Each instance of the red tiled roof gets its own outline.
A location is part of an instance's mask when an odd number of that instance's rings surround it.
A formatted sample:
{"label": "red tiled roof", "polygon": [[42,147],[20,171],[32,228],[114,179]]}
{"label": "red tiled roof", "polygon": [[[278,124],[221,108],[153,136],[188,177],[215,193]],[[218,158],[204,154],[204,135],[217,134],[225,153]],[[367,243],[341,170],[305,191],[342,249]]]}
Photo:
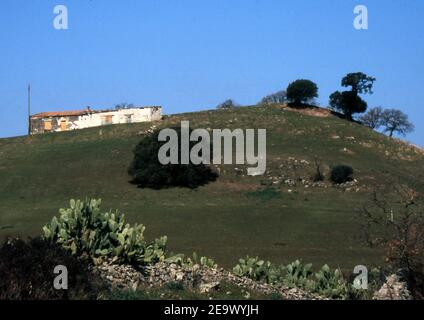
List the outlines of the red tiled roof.
{"label": "red tiled roof", "polygon": [[42,118],[53,117],[72,116],[78,116],[88,114],[93,112],[94,111],[87,109],[83,109],[85,110],[73,110],[69,111],[49,112],[44,112],[35,114],[30,117],[34,118]]}

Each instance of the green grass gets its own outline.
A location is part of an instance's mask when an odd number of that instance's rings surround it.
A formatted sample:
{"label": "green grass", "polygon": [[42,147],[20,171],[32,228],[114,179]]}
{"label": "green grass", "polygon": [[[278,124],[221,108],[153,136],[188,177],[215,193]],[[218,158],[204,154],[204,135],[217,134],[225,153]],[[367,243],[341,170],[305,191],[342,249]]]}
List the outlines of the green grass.
{"label": "green grass", "polygon": [[268,188],[261,189],[255,190],[257,191],[247,193],[247,195],[253,198],[255,198],[263,202],[267,202],[272,200],[275,199],[281,199],[281,191],[277,190],[276,189],[267,187]]}
{"label": "green grass", "polygon": [[[150,123],[111,126],[78,131],[8,139],[0,139],[0,237],[13,236],[33,236],[39,234],[42,226],[56,214],[59,208],[67,206],[70,198],[102,197],[104,209],[115,208],[126,214],[128,221],[146,224],[146,236],[150,239],[162,235],[168,235],[170,250],[191,255],[193,251],[213,258],[220,265],[228,268],[234,266],[239,258],[246,255],[257,256],[278,263],[287,263],[298,258],[319,265],[326,263],[349,270],[359,264],[383,263],[380,250],[367,248],[360,240],[360,222],[357,211],[368,201],[374,188],[388,187],[394,184],[405,184],[420,192],[424,191],[424,180],[417,175],[423,170],[424,155],[415,149],[356,124],[331,116],[326,118],[309,116],[275,107],[249,107],[232,110],[210,111],[172,116],[155,124],[162,127],[175,126],[182,120],[190,120],[191,127],[212,128],[267,128],[267,177],[247,177],[234,169],[242,166],[220,166],[221,174],[218,181],[195,190],[177,188],[162,190],[140,189],[130,183],[126,172],[132,158],[132,150],[140,139],[137,133],[149,127]],[[263,180],[270,176],[283,176],[293,179],[310,177],[315,173],[314,158],[320,159],[324,173],[328,180],[328,167],[337,164],[351,165],[360,184],[360,192],[345,192],[337,188],[317,188],[289,187],[283,184],[273,184],[272,188],[263,186]],[[291,163],[289,157],[310,161],[310,165]]]}

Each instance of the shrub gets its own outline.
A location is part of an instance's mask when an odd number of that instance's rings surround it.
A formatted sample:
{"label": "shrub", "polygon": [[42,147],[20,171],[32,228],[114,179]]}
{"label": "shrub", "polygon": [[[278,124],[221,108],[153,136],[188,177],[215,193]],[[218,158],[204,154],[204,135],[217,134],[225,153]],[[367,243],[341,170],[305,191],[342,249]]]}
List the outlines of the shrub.
{"label": "shrub", "polygon": [[[210,167],[203,164],[195,165],[191,162],[185,165],[181,164],[171,164],[163,165],[159,162],[158,157],[159,151],[162,145],[166,143],[158,141],[159,130],[143,138],[134,150],[134,158],[129,168],[128,172],[132,177],[132,183],[136,184],[140,187],[144,187],[156,189],[175,187],[179,187],[196,188],[200,186],[216,180],[218,176]],[[178,135],[180,142],[181,134],[181,128],[174,128]],[[189,146],[190,150],[197,142],[191,141]],[[181,158],[178,162],[181,163]]]}
{"label": "shrub", "polygon": [[331,169],[331,181],[337,184],[339,184],[347,182],[352,180],[352,177],[351,177],[354,172],[352,167],[345,165],[338,165],[332,168]]}
{"label": "shrub", "polygon": [[[48,300],[71,299],[96,299],[100,290],[106,289],[106,285],[98,278],[91,274],[89,267],[89,262],[83,259],[77,259],[61,246],[39,238],[24,241],[19,239],[9,239],[0,247],[0,272],[1,276],[0,287],[0,300]],[[67,266],[68,274],[68,290],[56,290],[53,285],[54,280],[58,275],[54,273],[54,268],[59,265]]]}
{"label": "shrub", "polygon": [[187,258],[187,264],[192,266],[194,265],[198,265],[210,268],[216,269],[218,266],[213,259],[209,258],[205,256],[200,256],[200,258],[196,252],[194,252],[192,256],[192,258]]}
{"label": "shrub", "polygon": [[394,186],[394,192],[385,192],[382,196],[374,192],[372,202],[363,206],[363,227],[365,239],[370,246],[381,245],[386,249],[386,260],[392,268],[398,272],[401,277],[407,281],[408,287],[415,299],[424,299],[424,214],[423,216],[424,207],[421,195],[415,191],[404,186]]}
{"label": "shrub", "polygon": [[315,282],[315,291],[318,293],[334,299],[346,299],[348,294],[348,286],[345,280],[344,280],[342,272],[338,269],[332,271],[328,265],[324,265],[319,272],[315,274],[316,281]]}
{"label": "shrub", "polygon": [[312,264],[303,264],[301,261],[297,260],[289,264],[285,268],[285,274],[283,280],[283,284],[291,288],[299,288],[308,289],[313,287],[313,282],[310,278],[312,274]]}
{"label": "shrub", "polygon": [[144,238],[145,226],[136,224],[132,226],[126,224],[124,215],[114,211],[104,212],[100,211],[101,200],[91,200],[81,201],[70,200],[70,208],[60,209],[60,216],[52,219],[50,223],[43,227],[44,234],[44,238],[54,243],[58,243],[73,254],[78,256],[87,255],[92,258],[96,262],[104,258],[109,257],[120,263],[127,263],[135,265],[144,265],[154,263],[165,260],[166,245],[167,237],[162,237],[155,240],[151,243],[147,243]]}
{"label": "shrub", "polygon": [[184,254],[177,254],[170,257],[165,260],[167,263],[171,263],[176,264],[180,266],[192,266],[197,265],[214,269],[216,269],[218,266],[213,259],[209,258],[205,256],[200,256],[195,252],[194,252],[191,257],[186,258]]}
{"label": "shrub", "polygon": [[302,80],[297,80],[289,84],[286,91],[287,93],[287,100],[294,105],[298,106],[302,106],[303,104],[307,103],[318,96],[318,88],[316,84],[309,80],[300,79]]}
{"label": "shrub", "polygon": [[253,280],[258,281],[263,281],[269,283],[269,272],[271,265],[270,261],[265,262],[264,260],[260,260],[258,257],[254,258],[248,256],[244,259],[239,259],[239,263],[233,268],[233,273],[241,277],[247,277]]}
{"label": "shrub", "polygon": [[219,109],[230,109],[235,108],[239,106],[236,102],[231,99],[228,99],[218,105],[216,108]]}
{"label": "shrub", "polygon": [[299,288],[331,298],[345,299],[349,297],[360,297],[360,293],[352,291],[354,290],[343,277],[342,272],[338,269],[333,271],[325,264],[315,275],[312,271],[312,264],[305,264],[298,260],[287,265],[275,265],[268,261],[266,262],[257,258],[253,258],[249,257],[239,260],[239,264],[233,268],[233,273],[239,276],[247,277],[256,281],[260,281],[277,286],[285,286],[291,288]]}
{"label": "shrub", "polygon": [[259,103],[261,105],[284,104],[286,101],[286,95],[287,97],[286,91],[282,90],[264,97]]}

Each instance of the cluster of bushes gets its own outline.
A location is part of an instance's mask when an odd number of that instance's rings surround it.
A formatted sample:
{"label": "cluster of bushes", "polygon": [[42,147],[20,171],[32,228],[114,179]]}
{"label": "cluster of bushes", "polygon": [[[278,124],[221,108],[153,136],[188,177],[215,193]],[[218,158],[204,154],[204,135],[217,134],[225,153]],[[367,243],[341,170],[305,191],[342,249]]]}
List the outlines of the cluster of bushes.
{"label": "cluster of bushes", "polygon": [[125,216],[117,211],[102,212],[100,208],[101,200],[90,200],[82,201],[78,200],[71,200],[69,208],[61,209],[59,218],[53,217],[50,223],[43,227],[44,240],[54,245],[58,245],[74,256],[87,258],[97,265],[107,259],[119,264],[129,264],[135,267],[139,267],[164,262],[173,263],[183,266],[189,266],[198,265],[213,268],[218,268],[214,260],[204,256],[200,256],[194,252],[190,258],[182,254],[168,254],[166,245],[168,237],[164,236],[147,243],[144,237],[145,227],[140,224],[130,225],[125,222]]}
{"label": "cluster of bushes", "polygon": [[[347,74],[341,81],[341,86],[350,88],[349,90],[341,91],[336,91],[329,96],[329,108],[342,114],[348,121],[354,121],[354,114],[367,112],[368,103],[360,96],[366,94],[373,94],[373,86],[376,79],[361,72]],[[318,97],[318,88],[317,84],[310,80],[300,79],[289,84],[287,89],[264,97],[259,103],[261,105],[282,104],[288,102],[289,106],[294,107],[307,107],[314,103],[314,99]],[[408,116],[398,109],[392,109],[384,110],[380,107],[371,109],[367,114],[358,118],[360,122],[374,129],[384,127],[384,132],[387,132],[391,138],[394,133],[404,135],[413,131],[415,126],[408,120]]]}
{"label": "cluster of bushes", "polygon": [[156,239],[152,242],[148,243],[144,238],[144,233],[145,227],[139,223],[132,226],[126,223],[124,215],[116,211],[102,212],[100,209],[101,200],[90,199],[85,201],[75,200],[70,200],[70,207],[59,211],[60,217],[53,217],[50,223],[43,227],[44,239],[52,243],[60,245],[71,253],[76,256],[86,256],[91,258],[95,263],[100,262],[106,258],[110,258],[119,263],[126,263],[138,266],[150,264],[165,260],[167,236]]}
{"label": "cluster of bushes", "polygon": [[272,94],[266,96],[257,104],[262,105],[282,104],[287,103],[292,107],[303,107],[308,106],[314,102],[314,99],[318,97],[318,86],[312,81],[304,79],[299,79],[289,84],[286,90],[282,90]]}
{"label": "cluster of bushes", "polygon": [[248,257],[240,259],[238,264],[233,268],[233,272],[239,276],[247,277],[253,280],[262,282],[278,286],[282,286],[290,288],[298,288],[334,299],[350,299],[369,298],[374,289],[380,287],[383,280],[380,275],[380,270],[376,269],[372,270],[369,281],[370,286],[368,291],[356,289],[351,279],[344,277],[340,269],[332,269],[327,265],[322,266],[318,271],[314,273],[312,268],[312,264],[305,264],[298,260],[287,265],[275,265],[268,261],[261,260],[257,257]]}
{"label": "cluster of bushes", "polygon": [[[60,209],[60,217],[55,217],[43,228],[44,236],[27,242],[17,239],[8,240],[0,249],[0,272],[2,276],[0,283],[0,299],[97,299],[106,289],[106,285],[90,271],[92,264],[97,264],[107,259],[119,264],[130,264],[136,267],[151,265],[162,261],[183,266],[199,265],[211,268],[217,268],[217,264],[210,258],[193,253],[189,258],[181,254],[167,255],[165,236],[148,243],[144,238],[144,226],[127,224],[123,215],[117,212],[101,212],[100,207],[101,200],[70,200],[70,208]],[[232,270],[237,275],[278,286],[302,289],[332,298],[341,299],[353,299],[370,298],[370,294],[381,285],[384,279],[380,270],[373,270],[369,276],[370,291],[356,290],[351,279],[345,278],[339,269],[332,270],[326,265],[314,273],[311,265],[296,261],[287,265],[276,265],[258,258],[245,257]],[[415,297],[422,297],[423,287],[423,217],[413,209],[415,202],[408,197],[399,218],[387,220],[385,203],[376,200],[376,206],[383,214],[366,209],[367,217],[377,225],[379,231],[385,231],[381,238],[390,246],[389,260],[406,273],[404,277],[408,282]],[[59,265],[67,266],[69,274],[69,290],[56,290],[53,286],[54,268]]]}
{"label": "cluster of bushes", "polygon": [[395,187],[395,192],[386,191],[384,194],[378,194],[374,191],[372,201],[363,207],[363,232],[367,243],[371,246],[382,246],[386,251],[386,261],[397,270],[402,277],[408,284],[408,288],[416,299],[424,299],[424,219],[423,210],[424,208],[421,196],[414,191],[406,187]]}
{"label": "cluster of bushes", "polygon": [[164,262],[173,263],[183,266],[189,266],[198,265],[217,269],[217,264],[210,258],[193,253],[190,258],[182,254],[168,254],[166,245],[168,237],[164,236],[147,243],[144,237],[145,227],[140,224],[130,225],[126,223],[124,215],[116,211],[101,212],[100,208],[101,200],[90,200],[82,201],[78,200],[70,200],[70,208],[60,209],[60,216],[52,218],[51,222],[43,227],[44,241],[53,245],[59,246],[73,256],[86,258],[96,265],[107,259],[118,264],[129,264],[135,267],[139,267]]}
{"label": "cluster of bushes", "polygon": [[[180,254],[167,256],[166,244],[167,240],[166,235],[148,243],[144,238],[145,227],[140,224],[131,225],[126,223],[124,215],[116,211],[110,211],[104,212],[100,210],[101,200],[92,199],[83,201],[71,199],[69,208],[59,209],[60,217],[53,217],[51,221],[43,227],[43,236],[38,238],[27,241],[16,239],[9,239],[0,249],[0,272],[2,276],[0,283],[0,299],[13,299],[17,300],[38,299],[56,300],[61,299],[97,299],[107,292],[107,285],[91,272],[91,266],[101,263],[106,260],[119,264],[129,264],[137,268],[162,262],[174,263],[186,266],[200,265],[211,268],[217,268],[216,263],[211,259],[194,253],[190,258]],[[53,271],[59,264],[67,267],[69,279],[68,290],[58,290],[54,288],[53,283],[56,276]]]}
{"label": "cluster of bushes", "polygon": [[[354,172],[353,168],[351,166],[345,165],[337,165],[330,168],[330,179],[333,183],[337,184],[341,184],[347,182],[352,181],[352,176]],[[321,170],[320,164],[316,159],[315,162],[316,170],[312,178],[314,182],[324,181],[325,177]]]}
{"label": "cluster of bushes", "polygon": [[172,255],[166,259],[166,262],[176,264],[180,266],[186,266],[190,267],[196,265],[216,269],[218,266],[213,259],[209,258],[205,256],[200,256],[195,252],[194,252],[191,257],[187,257],[183,254],[180,254]]}
{"label": "cluster of bushes", "polygon": [[[73,255],[67,250],[60,245],[41,238],[36,238],[25,241],[18,239],[9,239],[0,247],[0,272],[1,276],[0,287],[0,300],[52,300],[75,299],[96,299],[105,287],[104,282],[90,272],[90,261],[86,259],[78,258]],[[61,265],[66,266],[68,271],[68,290],[56,290],[53,285],[54,280],[57,275],[53,273],[55,267]]]}

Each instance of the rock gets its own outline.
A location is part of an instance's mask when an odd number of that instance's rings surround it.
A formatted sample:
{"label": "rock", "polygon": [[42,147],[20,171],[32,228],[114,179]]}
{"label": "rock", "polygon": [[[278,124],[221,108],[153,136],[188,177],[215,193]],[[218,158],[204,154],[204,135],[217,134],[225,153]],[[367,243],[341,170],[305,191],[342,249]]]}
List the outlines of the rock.
{"label": "rock", "polygon": [[386,281],[380,289],[380,290],[373,294],[373,300],[411,300],[412,298],[411,294],[407,288],[406,282],[401,282],[397,275],[392,275],[387,277]]}
{"label": "rock", "polygon": [[130,288],[134,290],[138,287],[139,283],[144,282],[144,276],[138,271],[132,267],[127,265],[121,265],[113,264],[110,260],[104,262],[101,264],[92,268],[93,272],[98,274],[108,282],[112,287],[125,288]]}
{"label": "rock", "polygon": [[290,300],[327,300],[323,297],[300,289],[291,289],[281,286],[275,286],[243,277],[239,277],[232,273],[223,269],[217,269],[196,265],[190,266],[165,263],[158,263],[154,265],[147,266],[139,270],[127,265],[118,265],[114,264],[110,261],[106,261],[100,265],[93,267],[93,272],[98,272],[102,278],[106,279],[113,287],[124,288],[135,290],[139,287],[160,287],[168,283],[178,282],[188,288],[197,289],[202,293],[208,293],[214,290],[219,290],[220,283],[223,281],[231,283],[243,289],[247,297],[250,291],[254,291],[269,295],[273,293],[278,293],[283,299]]}
{"label": "rock", "polygon": [[218,282],[213,282],[209,283],[204,283],[200,284],[199,289],[200,293],[208,293],[214,290],[218,290],[220,283]]}

